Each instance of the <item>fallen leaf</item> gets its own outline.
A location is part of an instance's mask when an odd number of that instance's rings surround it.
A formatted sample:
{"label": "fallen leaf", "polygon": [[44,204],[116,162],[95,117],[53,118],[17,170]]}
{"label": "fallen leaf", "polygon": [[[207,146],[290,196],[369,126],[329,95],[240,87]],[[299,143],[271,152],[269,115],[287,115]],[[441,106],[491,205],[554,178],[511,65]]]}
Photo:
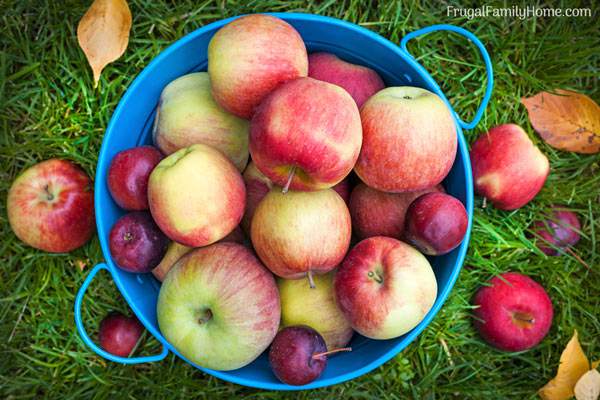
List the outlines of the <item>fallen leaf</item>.
{"label": "fallen leaf", "polygon": [[592,369],[597,369],[597,368],[600,364],[600,360],[598,360],[592,363]]}
{"label": "fallen leaf", "polygon": [[587,154],[600,152],[600,106],[586,95],[566,90],[557,90],[555,94],[541,92],[531,97],[520,99],[528,111],[530,122],[546,143],[558,149]]}
{"label": "fallen leaf", "polygon": [[597,400],[600,395],[600,373],[596,369],[592,369],[583,375],[578,381],[575,386],[574,390],[575,398],[578,400]]}
{"label": "fallen leaf", "polygon": [[87,264],[84,260],[78,259],[75,262],[79,270],[82,271],[86,268]]}
{"label": "fallen leaf", "polygon": [[561,355],[558,370],[556,376],[543,387],[538,392],[541,398],[545,400],[567,400],[574,396],[574,387],[580,377],[590,369],[590,364],[579,343],[577,331],[575,331],[572,337],[563,351]]}
{"label": "fallen leaf", "polygon": [[95,0],[80,21],[77,30],[78,41],[92,69],[94,77],[94,86],[97,86],[101,73],[105,66],[119,58],[127,48],[132,20],[132,16],[126,0]]}

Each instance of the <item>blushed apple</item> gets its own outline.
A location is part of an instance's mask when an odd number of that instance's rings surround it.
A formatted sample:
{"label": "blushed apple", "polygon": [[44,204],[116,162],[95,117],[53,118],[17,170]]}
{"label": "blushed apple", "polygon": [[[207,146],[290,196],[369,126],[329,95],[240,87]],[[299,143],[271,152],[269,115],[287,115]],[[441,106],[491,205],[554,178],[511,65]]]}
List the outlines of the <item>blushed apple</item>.
{"label": "blushed apple", "polygon": [[174,267],[166,276],[159,293],[157,305],[157,319],[162,334],[185,358],[200,366],[216,370],[231,370],[241,368],[256,359],[269,345],[277,333],[280,319],[280,306],[278,290],[273,276],[246,247],[232,243],[219,243],[192,251],[179,260]]}
{"label": "blushed apple", "polygon": [[51,159],[39,163],[27,169],[16,178],[9,190],[7,198],[7,207],[8,221],[15,235],[29,246],[52,253],[68,252],[81,246],[89,240],[95,231],[94,208],[94,198],[91,180],[83,170],[67,160]]}
{"label": "blushed apple", "polygon": [[450,170],[454,162],[457,149],[457,138],[455,122],[450,110],[441,98],[435,94],[424,89],[415,87],[387,87],[371,97],[361,108],[361,116],[363,132],[363,145],[354,170],[364,183],[377,190],[394,193],[421,190],[432,187],[442,182]]}
{"label": "blushed apple", "polygon": [[354,329],[364,336],[374,339],[389,339],[398,337],[408,332],[420,323],[434,304],[437,294],[437,285],[434,273],[427,259],[410,245],[392,238],[379,236],[366,239],[358,243],[349,253],[336,273],[334,280],[336,302]]}
{"label": "blushed apple", "polygon": [[543,187],[550,170],[549,162],[545,155],[535,146],[521,127],[515,124],[504,124],[490,129],[487,133],[482,135],[473,143],[470,154],[472,165],[475,191],[492,202],[496,208],[504,210],[511,210],[520,208],[533,199]]}
{"label": "blushed apple", "polygon": [[379,75],[373,69],[363,66],[350,63],[339,58],[333,54],[322,52],[309,54],[308,59],[309,65],[308,76],[323,81],[338,85],[346,90],[353,97],[359,109],[363,105],[366,100],[379,91],[385,88],[385,84]]}
{"label": "blushed apple", "polygon": [[208,47],[208,72],[211,78],[212,92],[215,99],[224,109],[242,118],[249,119],[260,102],[279,85],[290,80],[307,76],[308,68],[308,57],[304,43],[300,35],[291,25],[277,17],[261,14],[254,14],[238,18],[221,28],[212,38]]}
{"label": "blushed apple", "polygon": [[159,163],[150,176],[148,186],[148,194],[150,210],[154,219],[163,232],[172,240],[190,247],[200,247],[214,243],[229,234],[240,223],[245,207],[245,186],[241,175],[235,166],[218,150],[203,144],[196,144],[173,153]]}
{"label": "blushed apple", "polygon": [[298,279],[307,276],[312,287],[312,274],[322,274],[330,271],[341,262],[348,249],[351,236],[351,221],[349,212],[342,198],[332,189],[310,192],[291,191],[284,194],[280,188],[275,187],[265,196],[256,209],[251,226],[251,240],[257,255],[272,272],[280,277],[288,279]]}
{"label": "blushed apple", "polygon": [[250,225],[256,208],[260,202],[272,188],[273,184],[270,179],[260,172],[253,161],[251,161],[244,172],[243,177],[246,187],[246,207],[243,219],[241,225],[246,233],[250,233]]}
{"label": "blushed apple", "polygon": [[551,301],[544,288],[528,276],[513,272],[508,272],[491,279],[488,286],[483,286],[474,297],[475,312],[475,326],[485,341],[496,348],[507,351],[521,351],[529,349],[537,345],[546,335],[551,327],[553,316],[553,309]]}
{"label": "blushed apple", "polygon": [[185,75],[171,82],[164,88],[159,101],[153,131],[153,139],[155,144],[164,154],[168,155],[180,149],[195,144],[201,143],[215,148],[227,156],[236,166],[239,171],[243,171],[248,161],[248,122],[227,112],[215,102],[212,96],[209,74],[205,72],[197,72]]}
{"label": "blushed apple", "polygon": [[276,184],[287,189],[308,191],[329,188],[343,180],[351,171],[358,157],[362,140],[360,116],[356,104],[347,92],[338,86],[310,78],[300,78],[282,85],[271,93],[260,105],[252,119],[250,126],[250,151],[253,160],[259,170]]}
{"label": "blushed apple", "polygon": [[559,249],[565,250],[578,243],[580,238],[581,224],[576,214],[561,206],[553,206],[549,218],[542,221],[535,221],[533,225],[535,234],[539,237],[537,245],[540,250],[547,255],[552,256],[560,255]]}

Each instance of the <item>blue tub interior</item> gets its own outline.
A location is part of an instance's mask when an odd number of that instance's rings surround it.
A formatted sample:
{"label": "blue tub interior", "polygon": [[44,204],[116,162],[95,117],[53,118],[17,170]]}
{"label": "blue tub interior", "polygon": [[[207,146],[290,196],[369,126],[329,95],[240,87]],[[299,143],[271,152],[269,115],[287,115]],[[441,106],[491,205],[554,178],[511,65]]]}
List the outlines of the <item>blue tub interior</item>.
{"label": "blue tub interior", "polygon": [[[224,20],[206,26],[184,37],[164,51],[142,72],[130,86],[113,115],[105,135],[96,172],[96,214],[98,231],[105,259],[117,286],[134,312],[150,332],[171,351],[177,353],[160,334],[156,317],[156,302],[160,286],[151,274],[133,274],[119,270],[112,261],[108,247],[108,235],[111,227],[124,212],[113,201],[107,188],[106,177],[110,161],[117,152],[139,145],[152,143],[150,133],[158,100],[162,90],[169,82],[189,72],[206,70],[207,62],[206,57],[209,40],[217,29],[230,20]],[[423,73],[415,62],[396,45],[370,31],[340,20],[305,14],[276,14],[289,22],[300,32],[310,52],[323,51],[334,53],[345,60],[373,68],[380,74],[388,86],[401,85],[421,86],[445,98],[431,78]],[[320,387],[354,378],[382,364],[405,347],[426,327],[442,305],[458,276],[468,244],[468,233],[463,244],[448,255],[431,258],[438,284],[438,298],[432,310],[420,325],[404,336],[393,340],[379,341],[368,340],[356,334],[352,342],[353,351],[332,357],[323,375],[316,381],[300,389]],[[271,374],[265,353],[249,366],[235,371],[223,372],[200,369],[225,380],[249,386],[278,390],[299,389],[281,383]],[[459,145],[456,162],[444,183],[446,190],[465,204],[471,221],[472,209],[472,193],[471,174],[466,145],[460,128],[457,122]]]}

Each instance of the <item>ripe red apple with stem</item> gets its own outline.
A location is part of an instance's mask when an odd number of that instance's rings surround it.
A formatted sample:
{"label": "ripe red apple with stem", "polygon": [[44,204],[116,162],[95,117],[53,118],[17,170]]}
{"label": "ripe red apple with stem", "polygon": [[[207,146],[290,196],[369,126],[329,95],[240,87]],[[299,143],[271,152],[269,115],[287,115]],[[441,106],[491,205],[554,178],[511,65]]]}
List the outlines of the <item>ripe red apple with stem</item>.
{"label": "ripe red apple with stem", "polygon": [[118,312],[113,312],[108,315],[101,321],[99,331],[99,340],[101,348],[110,353],[118,356],[125,357],[129,356],[135,348],[144,330],[142,325],[135,316],[128,317]]}

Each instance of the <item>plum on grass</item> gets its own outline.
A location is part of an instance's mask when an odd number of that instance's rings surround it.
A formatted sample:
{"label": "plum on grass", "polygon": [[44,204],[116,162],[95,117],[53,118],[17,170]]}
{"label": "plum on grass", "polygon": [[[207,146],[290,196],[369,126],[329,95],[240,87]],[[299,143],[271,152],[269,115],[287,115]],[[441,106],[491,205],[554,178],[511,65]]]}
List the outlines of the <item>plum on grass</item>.
{"label": "plum on grass", "polygon": [[134,349],[140,338],[143,332],[144,328],[135,316],[128,317],[118,312],[114,312],[109,314],[101,321],[99,331],[99,340],[101,348],[110,353],[118,356],[125,357],[129,356]]}

